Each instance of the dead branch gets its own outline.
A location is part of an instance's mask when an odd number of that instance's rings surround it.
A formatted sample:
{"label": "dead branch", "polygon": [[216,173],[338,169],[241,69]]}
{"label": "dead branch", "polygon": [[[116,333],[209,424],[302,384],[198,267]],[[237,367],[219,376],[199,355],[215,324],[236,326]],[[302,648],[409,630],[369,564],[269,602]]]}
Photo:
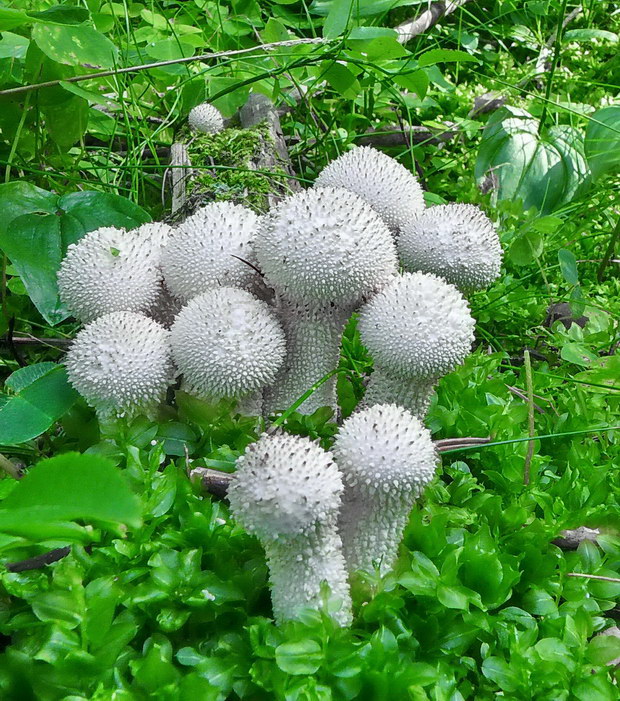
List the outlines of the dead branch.
{"label": "dead branch", "polygon": [[472,0],[440,0],[431,4],[427,9],[414,19],[407,20],[396,27],[398,41],[403,44],[426,31],[438,23],[444,17],[454,12]]}
{"label": "dead branch", "polygon": [[599,529],[592,529],[584,526],[574,529],[562,530],[561,535],[550,542],[563,550],[576,550],[582,542],[587,541],[592,542],[596,542],[597,538],[600,534]]}

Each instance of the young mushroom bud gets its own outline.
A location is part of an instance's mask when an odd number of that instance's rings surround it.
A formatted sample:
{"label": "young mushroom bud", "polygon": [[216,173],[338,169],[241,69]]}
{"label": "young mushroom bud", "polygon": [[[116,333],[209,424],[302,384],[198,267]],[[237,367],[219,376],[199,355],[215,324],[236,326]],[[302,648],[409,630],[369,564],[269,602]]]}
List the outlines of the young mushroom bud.
{"label": "young mushroom bud", "polygon": [[205,102],[194,107],[190,112],[188,118],[188,122],[191,130],[197,132],[209,134],[214,134],[224,130],[224,121],[222,116],[218,109],[209,103]]}
{"label": "young mushroom bud", "polygon": [[343,626],[351,623],[351,604],[341,540],[337,530],[337,523],[342,491],[342,479],[330,454],[307,438],[293,435],[263,435],[257,442],[250,445],[239,459],[228,492],[231,510],[234,516],[247,531],[257,536],[265,550],[269,567],[274,616],[278,623],[297,618],[305,608],[322,609],[323,600],[322,593],[323,583],[328,583],[332,596],[341,601],[340,609],[331,614]]}
{"label": "young mushroom bud", "polygon": [[467,204],[449,204],[429,208],[402,228],[398,241],[398,249],[403,266],[408,270],[436,274],[465,293],[488,287],[500,274],[502,251],[499,239],[492,222],[478,207]]}
{"label": "young mushroom bud", "polygon": [[255,298],[245,290],[224,287],[210,290],[192,300],[181,310],[171,329],[171,340],[173,356],[179,370],[183,375],[185,390],[206,399],[239,398],[254,394],[274,380],[285,356],[285,335],[276,317],[267,304]]}
{"label": "young mushroom bud", "polygon": [[166,286],[183,303],[214,287],[226,286],[247,289],[253,285],[258,276],[252,265],[254,260],[252,245],[258,224],[258,215],[245,207],[227,202],[217,202],[206,205],[178,225],[171,235],[162,255],[162,264]]}
{"label": "young mushroom bud", "polygon": [[69,380],[74,387],[97,412],[100,418],[107,419],[125,415],[132,416],[142,413],[151,415],[165,396],[166,391],[175,376],[170,351],[169,332],[156,322],[140,314],[122,311],[104,315],[89,324],[78,333],[67,354],[65,363]]}
{"label": "young mushroom bud", "polygon": [[419,420],[404,408],[389,404],[374,406],[354,414],[345,421],[337,436],[332,452],[343,477],[345,487],[339,521],[339,527],[349,573],[359,570],[372,572],[376,564],[383,575],[392,568],[397,557],[398,547],[415,501],[433,478],[437,460],[430,433]]}
{"label": "young mushroom bud", "polygon": [[58,285],[60,298],[77,318],[86,323],[104,314],[117,311],[145,312],[154,302],[158,293],[161,274],[159,269],[160,255],[160,246],[139,230],[128,231],[107,226],[88,233],[76,243],[69,245],[66,255],[61,264],[58,274]]}
{"label": "young mushroom bud", "polygon": [[[284,200],[263,220],[255,244],[256,255],[266,283],[274,289],[280,301],[283,323],[286,329],[289,353],[271,402],[270,410],[285,409],[337,364],[341,334],[347,319],[364,298],[379,289],[396,273],[397,265],[394,245],[389,230],[369,205],[352,193],[342,189],[320,188],[299,193]],[[324,389],[325,402],[335,406],[335,381],[330,381]],[[299,411],[307,413],[314,409],[314,402],[303,403]]]}
{"label": "young mushroom bud", "polygon": [[347,189],[356,194],[371,205],[393,231],[398,231],[412,219],[423,211],[425,206],[422,190],[415,176],[395,159],[371,147],[363,146],[351,149],[326,166],[315,182],[315,187],[335,187]]}
{"label": "young mushroom bud", "polygon": [[380,401],[400,404],[422,418],[428,406],[433,386],[439,378],[451,371],[469,354],[474,337],[475,320],[471,316],[467,302],[456,288],[436,276],[420,273],[407,273],[393,280],[361,309],[358,327],[361,339],[373,357],[375,368],[369,382],[365,405],[371,405]]}

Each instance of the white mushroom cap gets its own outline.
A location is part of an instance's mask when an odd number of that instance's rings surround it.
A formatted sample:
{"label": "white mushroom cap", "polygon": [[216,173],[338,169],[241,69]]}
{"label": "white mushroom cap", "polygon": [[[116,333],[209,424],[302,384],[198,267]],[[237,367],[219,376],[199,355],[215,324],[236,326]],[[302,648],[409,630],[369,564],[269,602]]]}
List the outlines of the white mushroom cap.
{"label": "white mushroom cap", "polygon": [[237,467],[228,490],[228,496],[232,513],[248,532],[255,534],[262,540],[275,541],[311,531],[322,522],[333,520],[337,512],[343,487],[340,474],[330,454],[308,438],[294,435],[264,435],[258,441],[248,446],[244,455],[237,460]]}
{"label": "white mushroom cap", "polygon": [[163,222],[147,222],[133,231],[147,239],[153,247],[157,247],[161,251],[167,243],[174,230],[171,226]]}
{"label": "white mushroom cap", "polygon": [[362,341],[367,347],[377,364],[395,376],[425,378],[437,378],[453,370],[469,354],[474,338],[475,321],[472,317],[467,302],[456,288],[436,276],[420,273],[407,273],[393,280],[361,309],[358,327]]}
{"label": "white mushroom cap", "polygon": [[186,302],[199,294],[215,287],[224,286],[247,288],[255,283],[257,272],[248,264],[255,260],[252,250],[252,246],[258,224],[258,216],[248,208],[228,202],[218,202],[207,205],[179,224],[172,234],[162,254],[162,266],[167,287],[181,301]]}
{"label": "white mushroom cap", "polygon": [[321,188],[301,192],[285,199],[262,221],[255,245],[259,266],[268,284],[289,301],[320,306],[332,303],[341,306],[356,304],[366,295],[372,293],[396,273],[397,263],[391,234],[381,219],[368,204],[346,189]]}
{"label": "white mushroom cap", "polygon": [[332,450],[337,464],[342,473],[345,485],[370,494],[376,492],[413,494],[416,498],[434,477],[437,460],[430,432],[419,419],[403,408],[390,403],[374,406],[355,413],[346,420],[340,429]]}
{"label": "white mushroom cap", "polygon": [[384,153],[368,146],[356,147],[342,155],[328,165],[319,175],[315,183],[318,187],[337,187],[344,188],[353,192],[369,203],[392,229],[400,229],[414,217],[421,213],[425,206],[422,190],[415,176],[397,161]]}
{"label": "white mushroom cap", "polygon": [[148,413],[164,398],[167,388],[175,377],[170,353],[169,332],[156,322],[138,313],[121,311],[107,314],[90,323],[78,333],[67,354],[65,362],[69,380],[74,387],[100,415]]}
{"label": "white mushroom cap", "polygon": [[115,311],[146,311],[156,298],[161,275],[159,271],[159,246],[152,244],[149,238],[135,230],[130,232],[110,227],[103,227],[87,234],[76,243],[69,246],[58,273],[58,285],[60,297],[74,315],[85,323],[105,314]]}
{"label": "white mushroom cap", "polygon": [[497,278],[500,272],[502,257],[501,244],[492,222],[478,207],[468,204],[448,204],[429,208],[402,228],[398,241],[399,256],[406,270],[434,273],[464,291],[478,290],[488,286]]}
{"label": "white mushroom cap", "polygon": [[193,108],[190,112],[188,118],[188,122],[191,129],[198,132],[213,134],[222,131],[224,127],[224,121],[222,116],[218,109],[209,103],[205,102]]}
{"label": "white mushroom cap", "polygon": [[173,356],[189,391],[206,398],[237,397],[250,393],[273,382],[285,356],[285,336],[279,322],[267,304],[255,298],[248,292],[233,288],[218,288],[208,291],[192,300],[181,310],[171,329],[171,339]]}

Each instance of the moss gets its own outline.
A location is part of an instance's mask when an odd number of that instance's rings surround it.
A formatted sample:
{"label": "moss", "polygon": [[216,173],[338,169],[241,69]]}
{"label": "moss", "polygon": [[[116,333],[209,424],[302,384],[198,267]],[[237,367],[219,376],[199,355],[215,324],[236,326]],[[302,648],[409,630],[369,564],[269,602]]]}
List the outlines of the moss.
{"label": "moss", "polygon": [[287,179],[285,171],[279,168],[270,169],[268,173],[256,171],[256,163],[260,161],[261,155],[272,142],[268,128],[262,124],[255,127],[245,129],[237,128],[228,128],[216,134],[187,135],[188,151],[194,173],[188,185],[188,196],[192,201],[200,200],[205,202],[227,200],[248,206],[258,212],[263,214],[268,208],[267,196],[286,185]]}

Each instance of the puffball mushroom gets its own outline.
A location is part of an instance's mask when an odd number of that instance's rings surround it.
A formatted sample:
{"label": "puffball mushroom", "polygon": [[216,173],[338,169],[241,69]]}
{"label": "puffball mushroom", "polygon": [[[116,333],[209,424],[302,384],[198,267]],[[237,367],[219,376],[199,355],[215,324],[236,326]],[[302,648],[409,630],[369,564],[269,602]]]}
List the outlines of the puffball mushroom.
{"label": "puffball mushroom", "polygon": [[61,300],[77,318],[86,323],[104,314],[117,311],[144,312],[153,304],[157,296],[161,274],[159,270],[160,246],[138,230],[126,231],[111,227],[103,227],[88,233],[76,243],[69,245],[67,253],[60,266],[58,274],[58,287]]}
{"label": "puffball mushroom", "polygon": [[159,324],[143,315],[134,312],[120,311],[104,315],[90,323],[78,333],[68,351],[65,361],[69,381],[73,386],[97,412],[100,417],[105,419],[123,415],[131,416],[142,413],[151,414],[164,398],[167,389],[174,379],[174,369],[170,351],[169,332]]}
{"label": "puffball mushroom", "polygon": [[265,550],[269,567],[274,616],[278,623],[295,618],[307,607],[322,608],[322,583],[326,582],[333,596],[341,601],[340,609],[331,614],[342,625],[350,625],[352,618],[350,596],[341,539],[336,528],[343,486],[341,476],[330,454],[308,438],[284,434],[271,436],[264,434],[258,441],[250,445],[237,461],[237,469],[228,488],[228,497],[233,515],[248,532],[256,535]]}
{"label": "puffball mushroom", "polygon": [[221,286],[250,288],[259,276],[249,263],[254,261],[252,246],[258,224],[258,216],[248,208],[228,202],[215,202],[202,207],[180,224],[172,233],[162,255],[162,266],[167,287],[183,303],[212,288]]}
{"label": "puffball mushroom", "polygon": [[[336,367],[341,334],[346,320],[363,299],[381,287],[396,273],[397,263],[394,244],[388,228],[368,204],[352,193],[339,188],[320,188],[299,193],[285,199],[267,216],[263,218],[255,243],[256,256],[266,283],[274,289],[280,301],[283,323],[286,329],[289,352],[285,365],[276,382],[277,387],[270,403],[271,410],[285,409],[324,375],[323,369],[332,370]],[[335,405],[335,381],[330,381],[324,389],[330,404]],[[299,410],[308,414],[314,405],[311,401],[303,403]]]}
{"label": "puffball mushroom", "polygon": [[218,109],[209,103],[205,102],[194,107],[190,112],[188,118],[188,122],[191,130],[202,133],[213,134],[220,132],[224,129],[224,121],[222,116]]}
{"label": "puffball mushroom", "polygon": [[344,188],[353,192],[370,204],[392,230],[399,230],[413,218],[422,212],[425,206],[422,190],[415,176],[397,161],[384,153],[368,146],[353,148],[328,164],[315,181],[315,187],[333,187]]}
{"label": "puffball mushroom", "polygon": [[276,317],[267,304],[255,298],[245,290],[224,287],[210,290],[193,299],[181,310],[171,329],[171,340],[173,357],[179,370],[183,374],[184,386],[189,392],[206,399],[217,399],[225,397],[241,397],[252,394],[274,381],[285,355],[285,335]]}
{"label": "puffball mushroom", "polygon": [[339,528],[349,573],[361,570],[372,572],[376,563],[382,575],[391,570],[397,557],[398,547],[415,501],[434,476],[437,459],[430,433],[417,418],[404,408],[391,404],[373,406],[354,414],[344,422],[336,438],[332,451],[345,486],[339,520]]}
{"label": "puffball mushroom", "polygon": [[398,239],[398,251],[404,267],[409,270],[436,274],[466,293],[488,287],[500,274],[502,256],[501,244],[492,222],[478,207],[468,204],[449,204],[435,206],[424,211],[419,216],[405,224]]}
{"label": "puffball mushroom", "polygon": [[[360,310],[358,327],[361,339],[373,357],[375,369],[370,379],[365,404],[370,405],[378,401],[399,403],[422,418],[427,408],[432,387],[439,378],[451,371],[464,360],[469,353],[473,342],[475,321],[471,316],[468,303],[456,288],[436,276],[422,273],[406,273],[394,279]],[[415,393],[408,397],[404,396],[404,382]]]}

